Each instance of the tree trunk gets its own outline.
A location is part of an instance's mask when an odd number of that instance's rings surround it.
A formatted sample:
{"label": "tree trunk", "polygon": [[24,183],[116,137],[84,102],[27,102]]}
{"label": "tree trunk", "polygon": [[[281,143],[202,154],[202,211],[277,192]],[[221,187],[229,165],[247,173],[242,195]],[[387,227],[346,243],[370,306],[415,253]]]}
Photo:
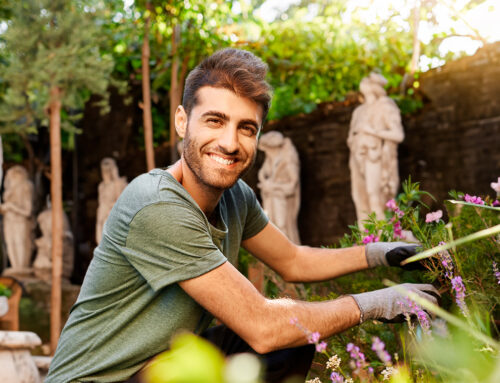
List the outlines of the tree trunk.
{"label": "tree trunk", "polygon": [[60,89],[55,85],[50,91],[51,95],[51,99],[49,107],[50,113],[50,148],[51,170],[51,191],[52,213],[52,279],[51,302],[51,326],[50,336],[51,352],[54,353],[56,349],[61,329],[61,277],[62,273],[63,229],[62,185],[61,148],[60,117],[61,112]]}
{"label": "tree trunk", "polygon": [[177,108],[181,102],[181,98],[179,94],[179,61],[177,55],[177,50],[180,37],[180,27],[178,24],[173,27],[172,36],[172,56],[171,77],[170,100],[170,143],[169,141],[170,150],[171,164],[178,160],[177,143],[177,137],[175,127],[175,113]]}
{"label": "tree trunk", "polygon": [[[152,122],[151,101],[150,82],[149,63],[150,53],[149,40],[150,12],[145,20],[142,50],[142,79],[143,101],[142,107],[143,111],[143,116],[144,134],[146,158],[147,170],[149,171],[155,167],[153,140],[153,129]],[[148,2],[146,6],[148,13],[151,9],[151,4]]]}
{"label": "tree trunk", "polygon": [[[0,190],[1,190],[3,178],[3,147],[2,138],[0,134]],[[0,204],[1,202],[1,194],[0,196]]]}
{"label": "tree trunk", "polygon": [[420,0],[415,0],[414,8],[412,12],[413,22],[412,21],[413,27],[413,49],[411,61],[410,66],[410,77],[413,77],[418,68],[420,53],[420,42],[418,36],[420,20],[420,10],[421,6],[420,4]]}

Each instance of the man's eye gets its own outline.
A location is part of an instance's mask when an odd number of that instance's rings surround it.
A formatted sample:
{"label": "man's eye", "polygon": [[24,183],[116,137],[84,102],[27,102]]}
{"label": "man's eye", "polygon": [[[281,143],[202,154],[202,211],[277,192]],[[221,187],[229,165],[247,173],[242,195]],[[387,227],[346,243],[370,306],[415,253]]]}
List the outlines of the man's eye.
{"label": "man's eye", "polygon": [[218,119],[209,119],[208,118],[207,123],[214,126],[215,125],[220,125],[221,123],[222,122]]}
{"label": "man's eye", "polygon": [[257,131],[254,126],[246,125],[248,126],[242,126],[241,129],[245,135],[251,136],[255,135]]}

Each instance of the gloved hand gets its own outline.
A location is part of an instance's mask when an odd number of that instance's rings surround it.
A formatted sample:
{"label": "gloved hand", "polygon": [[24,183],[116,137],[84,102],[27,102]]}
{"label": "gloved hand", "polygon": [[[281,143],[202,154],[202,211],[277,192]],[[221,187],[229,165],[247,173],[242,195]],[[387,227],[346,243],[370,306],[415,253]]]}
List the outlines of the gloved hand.
{"label": "gloved hand", "polygon": [[366,244],[365,252],[367,261],[370,268],[381,265],[390,266],[396,266],[401,267],[406,270],[413,270],[424,269],[422,265],[418,262],[413,262],[403,266],[399,265],[402,261],[416,254],[417,250],[420,247],[416,244],[411,244],[404,242],[374,242]]}
{"label": "gloved hand", "polygon": [[[410,312],[410,308],[404,294],[400,293],[395,287],[390,287],[369,292],[351,295],[359,306],[361,313],[360,323],[370,319],[376,319],[385,322],[402,322],[404,319],[404,314]],[[405,283],[398,286],[407,290],[415,293],[421,297],[435,304],[438,304],[437,298],[440,296],[437,290],[430,284],[417,284]]]}

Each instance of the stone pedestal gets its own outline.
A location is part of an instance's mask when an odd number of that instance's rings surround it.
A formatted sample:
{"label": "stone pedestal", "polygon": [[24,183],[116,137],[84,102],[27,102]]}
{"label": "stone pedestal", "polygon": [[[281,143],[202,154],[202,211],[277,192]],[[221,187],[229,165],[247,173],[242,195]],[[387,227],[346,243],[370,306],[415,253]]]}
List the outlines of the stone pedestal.
{"label": "stone pedestal", "polygon": [[41,382],[37,366],[30,352],[32,348],[41,344],[40,338],[34,333],[30,332],[8,331],[0,331],[0,376],[2,382],[17,383],[37,383]]}

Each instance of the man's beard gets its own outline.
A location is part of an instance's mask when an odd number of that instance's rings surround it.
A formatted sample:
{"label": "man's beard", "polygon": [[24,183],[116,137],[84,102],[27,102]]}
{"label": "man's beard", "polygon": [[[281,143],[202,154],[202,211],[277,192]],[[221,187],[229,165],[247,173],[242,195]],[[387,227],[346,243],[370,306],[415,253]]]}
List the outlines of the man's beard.
{"label": "man's beard", "polygon": [[[256,150],[247,166],[244,167],[237,172],[236,170],[218,169],[211,169],[203,166],[202,160],[205,155],[197,143],[196,139],[191,138],[188,129],[184,139],[183,156],[188,166],[197,179],[198,183],[212,189],[221,190],[229,189],[242,177],[249,171],[255,162],[256,158]],[[238,161],[238,163],[247,161],[247,157],[240,152],[236,153],[226,153],[220,148],[215,152],[234,156]]]}

